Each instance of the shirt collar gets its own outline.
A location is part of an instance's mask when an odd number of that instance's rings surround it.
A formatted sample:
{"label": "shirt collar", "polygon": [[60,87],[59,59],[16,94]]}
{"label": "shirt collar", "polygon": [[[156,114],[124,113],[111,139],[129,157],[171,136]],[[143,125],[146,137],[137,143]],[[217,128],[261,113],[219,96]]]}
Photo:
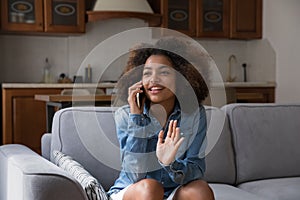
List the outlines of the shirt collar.
{"label": "shirt collar", "polygon": [[[176,97],[174,108],[172,114],[169,116],[177,115],[181,113],[181,110],[180,105]],[[149,116],[150,102],[146,100],[145,104],[144,105],[144,109],[143,114],[147,116]]]}

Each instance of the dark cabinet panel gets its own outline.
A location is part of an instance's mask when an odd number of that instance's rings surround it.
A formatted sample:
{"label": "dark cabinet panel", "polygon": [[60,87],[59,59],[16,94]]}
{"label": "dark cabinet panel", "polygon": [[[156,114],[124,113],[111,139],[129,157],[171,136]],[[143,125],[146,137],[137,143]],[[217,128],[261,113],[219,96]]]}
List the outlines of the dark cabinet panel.
{"label": "dark cabinet panel", "polygon": [[45,0],[44,10],[45,12],[45,32],[58,32],[69,33],[76,32],[80,33],[85,31],[85,5],[84,1],[76,0],[70,0],[66,1],[62,0]]}
{"label": "dark cabinet panel", "polygon": [[43,30],[43,1],[39,0],[19,0],[21,1],[13,0],[1,0],[1,21],[2,27],[1,25],[2,30],[9,31],[27,31],[42,32]]}
{"label": "dark cabinet panel", "polygon": [[198,19],[197,24],[197,36],[200,37],[223,37],[227,38],[229,35],[229,0],[198,0],[197,8],[198,14],[199,12],[197,19]]}
{"label": "dark cabinet panel", "polygon": [[41,138],[42,134],[46,132],[46,126],[45,115],[46,117],[45,104],[42,102],[36,102],[32,96],[17,96],[12,98],[13,108],[12,112],[13,118],[13,135],[12,135],[14,143],[23,144],[29,147],[37,152],[40,152],[41,146]]}
{"label": "dark cabinet panel", "polygon": [[230,0],[232,1],[231,6],[231,27],[230,36],[231,38],[244,39],[262,38],[262,0]]}
{"label": "dark cabinet panel", "polygon": [[3,100],[2,104],[3,116],[3,144],[18,144],[16,143],[24,144],[40,154],[41,150],[41,144],[40,140],[42,135],[46,132],[47,128],[46,123],[46,107],[44,102],[34,100],[34,94],[59,94],[62,89],[35,89],[26,88],[22,89],[2,89]]}
{"label": "dark cabinet panel", "polygon": [[162,26],[171,29],[179,31],[192,37],[196,35],[196,0],[184,0],[186,1],[178,0],[162,0],[162,9],[163,21]]}
{"label": "dark cabinet panel", "polygon": [[72,33],[83,33],[85,30],[85,2],[81,0],[1,0],[1,28],[3,31],[14,32],[37,32]]}
{"label": "dark cabinet panel", "polygon": [[162,27],[177,30],[192,37],[207,38],[219,38],[242,39],[256,39],[262,37],[262,0],[188,0],[184,1],[176,0],[162,0],[161,7],[162,7],[161,11],[163,15],[163,20]]}
{"label": "dark cabinet panel", "polygon": [[274,103],[275,101],[275,88],[273,87],[261,87],[263,88],[257,87],[258,88],[253,87],[255,88],[236,88],[236,102],[239,103]]}

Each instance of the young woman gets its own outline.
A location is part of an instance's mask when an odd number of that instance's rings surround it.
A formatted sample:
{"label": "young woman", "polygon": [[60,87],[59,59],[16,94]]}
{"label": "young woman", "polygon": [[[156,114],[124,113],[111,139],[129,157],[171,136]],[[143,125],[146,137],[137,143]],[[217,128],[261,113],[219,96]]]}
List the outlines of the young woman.
{"label": "young woman", "polygon": [[[122,170],[119,177],[108,193],[113,200],[161,200],[165,199],[172,200],[214,200],[213,192],[205,181],[201,180],[205,171],[205,161],[204,156],[206,132],[206,119],[205,110],[201,103],[208,94],[208,89],[202,76],[194,66],[181,56],[165,49],[178,47],[185,51],[190,46],[185,42],[175,38],[165,38],[160,40],[154,45],[143,45],[133,50],[124,74],[119,82],[118,95],[119,100],[126,97],[127,103],[116,111],[115,116],[117,132],[121,150]],[[196,102],[193,102],[193,95]]]}

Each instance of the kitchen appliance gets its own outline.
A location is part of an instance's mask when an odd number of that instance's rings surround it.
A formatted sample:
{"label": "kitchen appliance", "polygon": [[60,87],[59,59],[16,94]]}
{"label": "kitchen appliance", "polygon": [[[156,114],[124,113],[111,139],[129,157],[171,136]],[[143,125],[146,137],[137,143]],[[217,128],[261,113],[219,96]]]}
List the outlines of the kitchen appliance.
{"label": "kitchen appliance", "polygon": [[121,11],[136,12],[149,13],[153,13],[153,11],[147,0],[97,0],[94,6],[93,10],[96,11]]}

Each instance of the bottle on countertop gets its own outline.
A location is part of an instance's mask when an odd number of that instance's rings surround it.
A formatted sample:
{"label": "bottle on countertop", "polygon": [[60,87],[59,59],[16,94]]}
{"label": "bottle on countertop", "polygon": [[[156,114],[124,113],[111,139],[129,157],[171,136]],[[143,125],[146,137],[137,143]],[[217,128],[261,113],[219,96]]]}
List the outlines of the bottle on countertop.
{"label": "bottle on countertop", "polygon": [[91,83],[92,81],[92,69],[90,64],[87,65],[89,66],[85,68],[85,83]]}
{"label": "bottle on countertop", "polygon": [[51,74],[51,66],[47,57],[45,60],[44,70],[43,68],[44,72],[43,73],[43,82],[46,83],[51,83],[53,82],[53,78]]}

